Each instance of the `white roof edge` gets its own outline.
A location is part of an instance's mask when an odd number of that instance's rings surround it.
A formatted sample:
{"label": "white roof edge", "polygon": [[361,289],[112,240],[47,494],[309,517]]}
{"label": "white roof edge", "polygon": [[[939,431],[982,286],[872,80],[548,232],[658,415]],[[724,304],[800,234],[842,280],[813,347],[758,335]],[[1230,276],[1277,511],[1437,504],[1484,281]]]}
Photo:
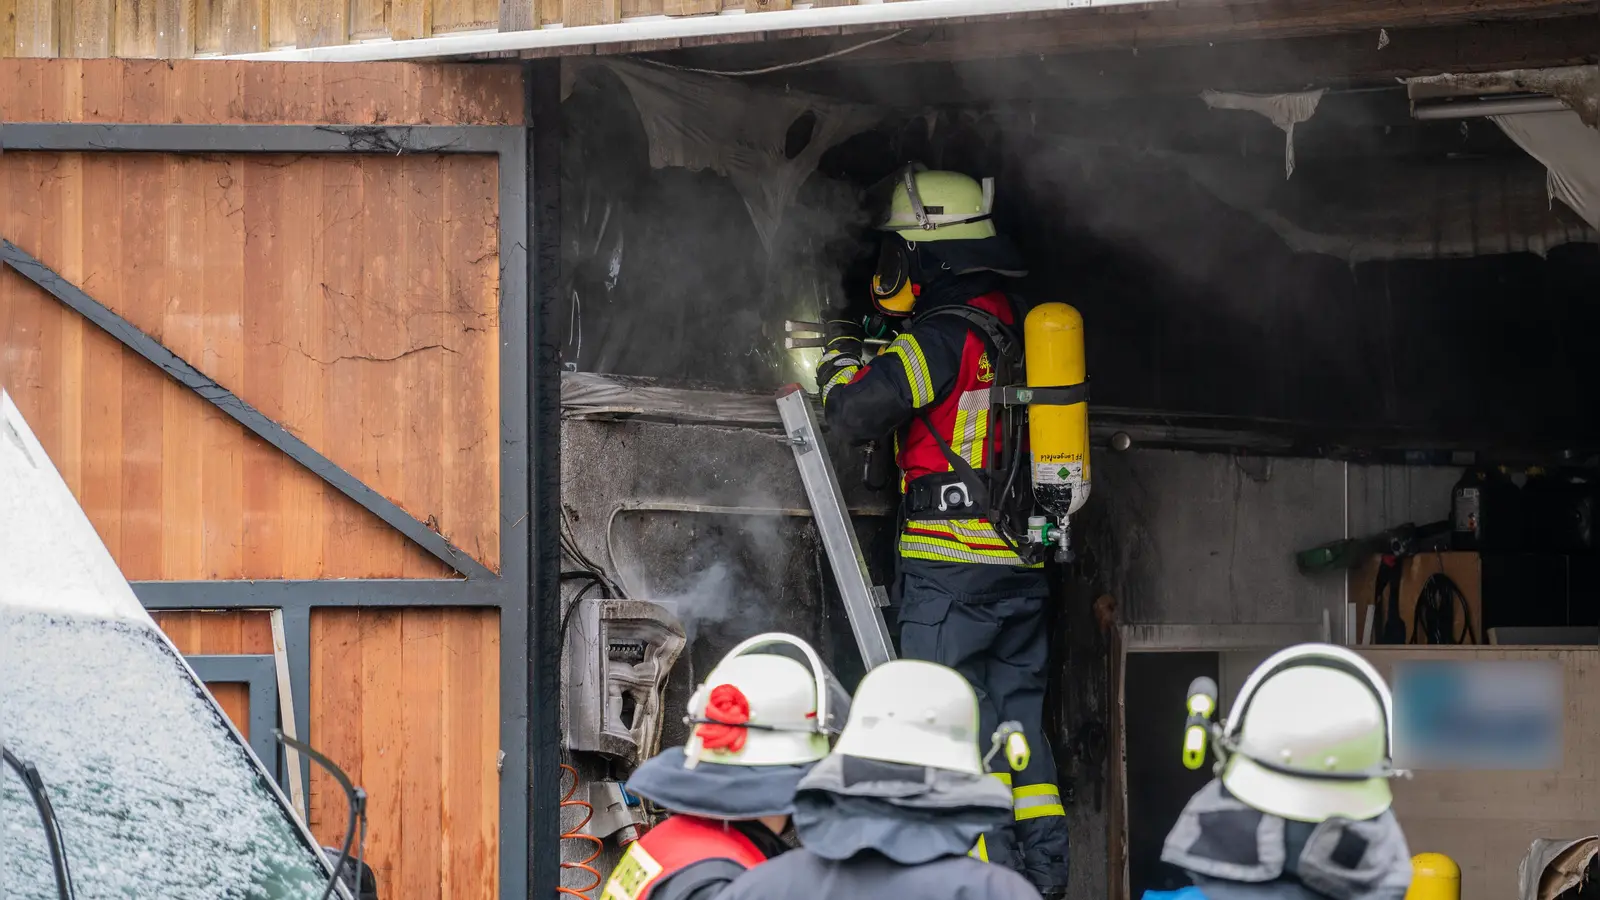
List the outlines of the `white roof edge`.
{"label": "white roof edge", "polygon": [[0,388],[0,607],[139,621],[155,627],[78,502],[8,393]]}
{"label": "white roof edge", "polygon": [[634,44],[720,36],[758,35],[811,29],[847,27],[882,30],[928,24],[950,19],[981,20],[1024,14],[1131,5],[1148,5],[1149,0],[910,0],[906,2],[881,3],[728,15],[653,17],[607,24],[504,32],[477,33],[299,49],[290,49],[217,57],[224,59],[275,61],[359,62],[418,60],[525,51],[542,51],[548,55],[562,55],[562,51],[581,52],[581,48],[602,45]]}

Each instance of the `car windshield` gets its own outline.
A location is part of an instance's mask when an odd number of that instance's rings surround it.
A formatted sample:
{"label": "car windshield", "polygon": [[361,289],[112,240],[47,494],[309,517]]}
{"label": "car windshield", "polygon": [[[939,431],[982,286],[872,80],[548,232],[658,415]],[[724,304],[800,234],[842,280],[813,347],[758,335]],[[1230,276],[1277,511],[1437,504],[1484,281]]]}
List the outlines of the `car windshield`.
{"label": "car windshield", "polygon": [[[14,755],[36,766],[56,813],[78,899],[133,898],[284,900],[320,897],[327,880],[315,846],[309,843],[212,703],[204,697],[152,625],[128,620],[0,609],[0,740]],[[44,830],[29,793],[13,770],[0,766],[0,896],[12,900],[56,900],[57,890]]]}

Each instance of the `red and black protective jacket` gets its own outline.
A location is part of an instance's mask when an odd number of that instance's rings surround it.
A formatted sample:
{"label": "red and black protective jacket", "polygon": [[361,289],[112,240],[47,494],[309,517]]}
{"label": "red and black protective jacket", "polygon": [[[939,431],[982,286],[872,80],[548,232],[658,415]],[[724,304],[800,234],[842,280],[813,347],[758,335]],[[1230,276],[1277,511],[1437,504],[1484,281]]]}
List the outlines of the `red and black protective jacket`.
{"label": "red and black protective jacket", "polygon": [[[684,814],[674,814],[629,846],[605,885],[601,900],[649,900],[663,882],[675,882],[674,876],[696,865],[714,861],[725,864],[706,874],[714,881],[729,881],[740,871],[755,867],[768,859],[767,855],[733,824]],[[684,884],[674,886],[686,889],[671,893],[686,897],[697,885]]]}
{"label": "red and black protective jacket", "polygon": [[[924,422],[930,424],[956,454],[981,473],[999,446],[999,435],[991,416],[991,392],[996,375],[984,341],[963,319],[950,316],[913,317],[910,329],[899,336],[868,365],[840,370],[822,388],[825,418],[831,428],[858,444],[894,433],[902,493],[920,477],[952,473],[954,468]],[[984,518],[907,521],[898,545],[901,556],[928,560],[1017,566],[1023,563]],[[1003,291],[992,291],[964,302],[992,314],[1006,325],[1018,325],[1011,301]]]}

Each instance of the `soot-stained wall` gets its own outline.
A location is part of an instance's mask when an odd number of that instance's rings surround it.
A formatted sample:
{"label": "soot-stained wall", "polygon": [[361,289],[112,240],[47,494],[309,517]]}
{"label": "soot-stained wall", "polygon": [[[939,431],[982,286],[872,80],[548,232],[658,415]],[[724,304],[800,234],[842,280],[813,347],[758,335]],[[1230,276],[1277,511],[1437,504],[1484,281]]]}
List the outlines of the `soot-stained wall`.
{"label": "soot-stained wall", "polygon": [[1365,536],[1407,522],[1420,524],[1446,519],[1459,470],[1446,467],[1364,466],[1328,460],[1279,459],[1153,450],[1094,454],[1092,497],[1074,521],[1089,550],[1089,579],[1117,600],[1119,622],[1145,624],[1316,623],[1327,609],[1336,628],[1345,598],[1344,580],[1338,574],[1308,578],[1297,571],[1293,556],[1298,551],[1346,536]]}

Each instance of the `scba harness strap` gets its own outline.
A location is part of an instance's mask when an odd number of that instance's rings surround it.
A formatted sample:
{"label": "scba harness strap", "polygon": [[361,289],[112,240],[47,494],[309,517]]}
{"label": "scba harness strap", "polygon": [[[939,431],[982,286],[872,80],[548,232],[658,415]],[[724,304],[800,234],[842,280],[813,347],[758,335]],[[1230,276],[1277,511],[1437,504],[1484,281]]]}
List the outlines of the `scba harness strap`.
{"label": "scba harness strap", "polygon": [[[1006,324],[995,314],[968,304],[935,308],[918,316],[919,322],[941,317],[961,319],[984,343],[995,371],[989,406],[990,421],[999,423],[1002,453],[985,452],[985,467],[981,473],[958,454],[933,424],[926,411],[917,416],[951,467],[951,472],[924,476],[909,483],[902,503],[906,519],[915,521],[985,517],[1010,549],[1029,565],[1042,559],[1045,548],[1023,541],[1027,518],[1034,508],[1031,474],[1019,479],[1027,421],[1024,413],[1028,404],[1071,405],[1089,400],[1089,383],[1033,388],[1022,384],[1024,345],[1016,326]],[[1027,304],[1008,294],[1015,323],[1024,322]]]}

